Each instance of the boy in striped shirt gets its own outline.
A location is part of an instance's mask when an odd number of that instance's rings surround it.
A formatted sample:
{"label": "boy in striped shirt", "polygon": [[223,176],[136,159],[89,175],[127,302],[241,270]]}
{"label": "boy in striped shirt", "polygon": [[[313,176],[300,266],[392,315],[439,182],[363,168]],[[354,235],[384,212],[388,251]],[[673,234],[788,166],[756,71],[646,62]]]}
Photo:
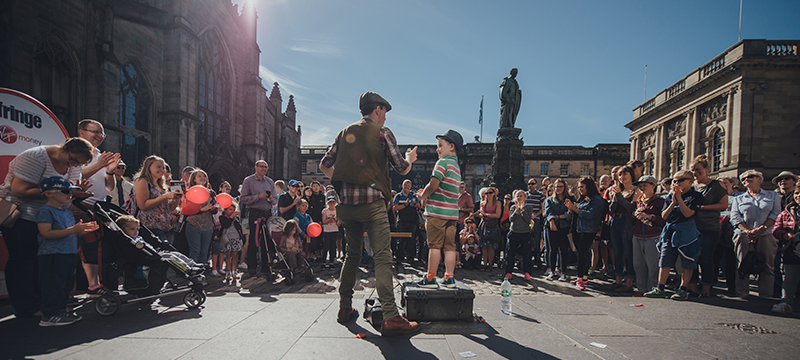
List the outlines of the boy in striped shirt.
{"label": "boy in striped shirt", "polygon": [[436,274],[443,252],[444,254],[445,270],[443,286],[452,288],[456,286],[453,276],[457,258],[457,251],[455,246],[456,229],[458,217],[458,201],[461,178],[457,155],[462,152],[463,140],[459,133],[451,129],[441,135],[437,135],[437,152],[439,159],[434,168],[430,181],[419,198],[421,202],[425,203],[426,227],[429,251],[428,258],[428,271],[426,277],[418,283],[418,286],[428,288],[437,288]]}

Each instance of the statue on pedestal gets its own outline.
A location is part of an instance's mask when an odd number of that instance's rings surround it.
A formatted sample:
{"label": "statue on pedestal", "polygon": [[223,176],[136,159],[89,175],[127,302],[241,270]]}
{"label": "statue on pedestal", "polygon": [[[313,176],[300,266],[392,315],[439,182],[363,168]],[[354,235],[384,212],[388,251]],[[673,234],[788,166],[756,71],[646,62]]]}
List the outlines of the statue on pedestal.
{"label": "statue on pedestal", "polygon": [[518,72],[517,67],[510,70],[510,76],[504,78],[500,86],[500,91],[499,95],[501,102],[501,109],[500,128],[513,128],[515,124],[521,102],[521,91],[517,81],[515,78]]}

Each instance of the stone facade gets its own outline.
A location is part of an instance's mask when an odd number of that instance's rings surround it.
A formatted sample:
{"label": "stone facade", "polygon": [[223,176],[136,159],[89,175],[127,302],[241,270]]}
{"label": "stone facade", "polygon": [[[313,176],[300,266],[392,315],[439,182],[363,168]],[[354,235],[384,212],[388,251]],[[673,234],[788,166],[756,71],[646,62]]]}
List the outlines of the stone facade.
{"label": "stone facade", "polygon": [[704,153],[709,159],[712,176],[735,176],[748,169],[754,168],[765,173],[765,186],[773,186],[767,181],[783,170],[800,171],[800,160],[797,149],[797,140],[800,129],[800,60],[798,56],[798,40],[784,41],[743,40],[633,110],[633,120],[625,125],[631,132],[630,158],[645,160],[645,172],[663,178],[680,169],[688,169],[693,158]]}
{"label": "stone facade", "polygon": [[95,119],[104,124],[107,135],[102,150],[122,153],[130,175],[147,155],[156,154],[165,158],[176,176],[185,165],[197,166],[207,171],[214,186],[226,179],[236,187],[246,175],[253,173],[254,160],[265,159],[270,163],[270,176],[281,178],[299,176],[300,129],[296,124],[296,111],[293,96],[289,96],[285,109],[278,84],[274,84],[268,97],[259,74],[260,49],[256,43],[256,9],[249,1],[240,9],[228,0],[43,0],[33,1],[11,0],[3,3],[2,40],[3,51],[0,55],[0,85],[27,93],[40,100],[56,114],[70,134],[77,135],[77,122],[85,118]]}
{"label": "stone facade", "polygon": [[[562,178],[573,186],[581,176],[589,175],[597,179],[604,174],[608,174],[614,166],[624,164],[629,160],[629,144],[599,144],[591,148],[579,146],[522,146],[523,162],[522,173],[526,180],[532,177],[540,179],[548,175],[551,179]],[[492,174],[491,166],[494,153],[494,144],[473,142],[464,145],[464,156],[459,156],[462,179],[466,182],[468,191],[474,195],[482,187],[487,176]],[[391,170],[392,189],[399,190],[403,179],[411,179],[413,188],[418,189],[428,183],[433,167],[438,159],[436,145],[420,144],[416,145],[399,145],[401,150],[418,146],[418,159],[412,166],[412,171],[403,177]],[[301,151],[302,181],[307,184],[315,179],[327,185],[330,181],[318,168],[319,162],[329,146],[302,146]]]}

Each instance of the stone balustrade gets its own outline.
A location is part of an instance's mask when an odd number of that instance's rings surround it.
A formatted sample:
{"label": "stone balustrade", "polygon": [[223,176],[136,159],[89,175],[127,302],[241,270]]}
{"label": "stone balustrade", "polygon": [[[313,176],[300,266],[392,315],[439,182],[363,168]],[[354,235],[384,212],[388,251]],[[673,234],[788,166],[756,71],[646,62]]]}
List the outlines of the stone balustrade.
{"label": "stone balustrade", "polygon": [[800,42],[791,40],[781,41],[755,40],[742,40],[712,60],[697,69],[679,81],[633,109],[633,119],[636,119],[696,85],[729,67],[733,68],[737,62],[743,59],[773,59],[777,57],[788,58],[797,58]]}

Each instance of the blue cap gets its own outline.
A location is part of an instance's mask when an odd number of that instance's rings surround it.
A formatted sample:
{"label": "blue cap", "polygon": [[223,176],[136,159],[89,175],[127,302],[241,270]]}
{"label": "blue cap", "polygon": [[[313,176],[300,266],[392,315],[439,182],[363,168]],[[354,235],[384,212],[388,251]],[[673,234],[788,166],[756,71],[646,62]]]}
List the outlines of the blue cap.
{"label": "blue cap", "polygon": [[291,180],[287,183],[287,186],[292,186],[299,185],[299,182],[296,180],[293,179]]}
{"label": "blue cap", "polygon": [[80,187],[72,185],[69,181],[59,176],[53,176],[42,179],[39,183],[39,188],[40,192],[44,192],[49,190],[58,189],[56,190],[65,189],[80,189]]}

